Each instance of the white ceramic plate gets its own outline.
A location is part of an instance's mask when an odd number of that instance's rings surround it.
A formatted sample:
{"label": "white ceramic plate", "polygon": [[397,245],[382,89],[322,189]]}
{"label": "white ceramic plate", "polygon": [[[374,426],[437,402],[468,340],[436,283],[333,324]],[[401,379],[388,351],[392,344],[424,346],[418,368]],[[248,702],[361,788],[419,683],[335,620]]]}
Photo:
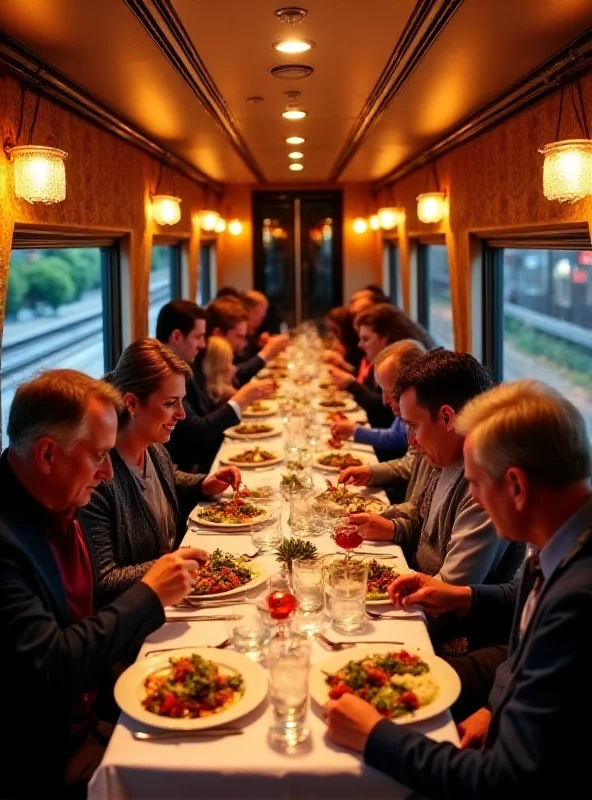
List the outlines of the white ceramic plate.
{"label": "white ceramic plate", "polygon": [[325,398],[314,398],[313,404],[316,410],[326,413],[336,411],[347,412],[356,410],[358,407],[354,399],[350,395],[336,398],[337,401],[343,404],[338,406],[330,406],[328,407],[321,404],[327,399]]}
{"label": "white ceramic plate", "polygon": [[[277,423],[274,424],[261,422],[262,423],[242,423],[238,426],[225,430],[225,436],[229,438],[244,440],[248,440],[265,439],[279,435],[282,433],[282,427]],[[252,425],[257,424],[266,425],[270,430],[264,432],[254,433],[244,433],[237,430],[244,425]]]}
{"label": "white ceramic plate", "polygon": [[418,656],[429,665],[431,676],[438,685],[439,689],[437,696],[432,702],[403,717],[392,720],[395,724],[407,724],[429,719],[449,709],[459,696],[461,688],[460,679],[452,667],[442,659],[432,654],[421,651],[415,648],[398,646],[373,645],[369,644],[346,649],[323,662],[312,666],[310,677],[310,693],[314,701],[322,707],[329,698],[329,686],[325,683],[326,673],[335,673],[350,661],[355,661],[370,655],[381,654],[403,650]]}
{"label": "white ceramic plate", "polygon": [[[380,566],[393,567],[400,575],[412,573],[414,571],[406,567],[402,566],[399,559],[393,557],[392,559],[382,558],[375,559]],[[366,606],[384,606],[385,604],[390,604],[388,597],[383,599],[374,599],[372,600],[366,599]],[[362,557],[371,562],[372,556],[364,556]],[[355,556],[355,549],[353,553]]]}
{"label": "white ceramic plate", "polygon": [[[120,708],[132,718],[143,724],[167,730],[203,730],[227,724],[241,718],[255,709],[264,701],[268,693],[268,677],[263,668],[243,655],[230,650],[222,650],[205,647],[186,648],[186,647],[137,661],[120,676],[115,686],[114,693],[115,699]],[[224,674],[240,673],[244,680],[245,692],[238,701],[218,714],[194,719],[173,718],[156,715],[143,707],[142,702],[146,694],[144,686],[147,677],[168,667],[170,658],[184,657],[196,654],[216,663]]]}
{"label": "white ceramic plate", "polygon": [[[189,596],[193,599],[208,599],[224,598],[243,593],[247,590],[253,589],[265,583],[269,577],[269,572],[259,564],[251,560],[248,565],[251,570],[253,576],[251,580],[239,587],[223,592],[208,594],[201,594],[193,593]],[[199,621],[199,616],[195,618]]]}
{"label": "white ceramic plate", "polygon": [[[365,509],[363,513],[376,513],[380,514],[384,512],[387,507],[386,503],[378,498],[357,492],[350,492],[351,496],[351,504],[355,505],[356,499],[359,497],[372,501],[372,507]],[[344,513],[348,513],[348,506],[332,501],[330,496],[331,494],[328,489],[316,496],[314,501],[321,503],[330,503],[332,508],[336,510],[341,509]]]}
{"label": "white ceramic plate", "polygon": [[[357,414],[342,412],[347,416],[347,420],[341,420],[341,422],[349,422],[358,425],[366,425],[367,421],[364,417]],[[326,417],[324,414],[321,425],[329,427],[336,423],[327,421]],[[330,411],[325,412],[330,414]]]}
{"label": "white ceramic plate", "polygon": [[277,401],[271,400],[264,400],[260,402],[266,407],[266,410],[256,411],[251,411],[252,406],[247,407],[242,413],[242,417],[256,417],[254,418],[272,416],[278,413],[278,405]]}
{"label": "white ceramic plate", "polygon": [[[199,513],[202,509],[198,504],[191,512],[189,516],[190,519],[201,526],[219,530],[249,530],[253,524],[257,524],[265,522],[271,519],[272,515],[271,511],[267,509],[262,510],[261,514],[251,518],[247,522],[233,524],[228,522],[220,523],[202,519]],[[256,502],[254,505],[258,505]]]}
{"label": "white ceramic plate", "polygon": [[225,451],[220,457],[220,461],[225,464],[230,464],[241,468],[250,469],[263,468],[282,463],[284,456],[277,454],[277,450],[270,448],[260,448],[272,453],[276,456],[268,461],[250,462],[244,462],[236,457],[248,450],[254,448],[244,447],[243,448]]}
{"label": "white ceramic plate", "polygon": [[313,465],[319,469],[338,473],[342,471],[342,468],[334,466],[326,466],[319,463],[320,459],[328,455],[349,455],[359,460],[361,465],[367,465],[369,462],[365,454],[358,451],[352,451],[345,449],[338,450],[330,450],[316,454]]}

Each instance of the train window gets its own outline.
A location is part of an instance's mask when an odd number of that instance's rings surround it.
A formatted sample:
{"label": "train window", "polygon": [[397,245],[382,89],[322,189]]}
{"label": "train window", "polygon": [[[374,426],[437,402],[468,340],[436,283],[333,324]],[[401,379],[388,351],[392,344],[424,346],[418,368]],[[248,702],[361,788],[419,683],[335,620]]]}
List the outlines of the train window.
{"label": "train window", "polygon": [[493,251],[493,268],[498,285],[497,293],[498,301],[494,305],[492,324],[497,330],[497,353],[492,353],[498,378],[510,381],[526,378],[542,380],[569,398],[583,413],[592,439],[592,250],[508,248]]}
{"label": "train window", "polygon": [[427,328],[438,345],[451,349],[454,349],[454,341],[450,281],[446,246],[442,244],[420,244],[418,251],[418,270],[419,274],[418,289],[418,319]]}
{"label": "train window", "polygon": [[157,316],[162,306],[173,299],[181,297],[181,260],[180,247],[176,245],[154,245],[152,249],[151,266],[149,286],[149,297],[148,328],[149,336],[155,337]]}
{"label": "train window", "polygon": [[393,304],[403,306],[403,301],[399,255],[397,243],[393,241],[386,240],[384,244],[385,268],[385,281],[389,298]]}
{"label": "train window", "polygon": [[203,243],[200,247],[200,255],[198,280],[197,303],[204,306],[208,304],[212,298],[213,271],[215,267],[215,245],[212,243]]}
{"label": "train window", "polygon": [[120,332],[118,294],[118,266],[117,251],[115,247],[19,248],[15,237],[17,248],[12,251],[9,270],[3,339],[1,400],[4,442],[9,409],[17,386],[41,370],[51,368],[73,368],[98,378],[112,367],[120,351]]}

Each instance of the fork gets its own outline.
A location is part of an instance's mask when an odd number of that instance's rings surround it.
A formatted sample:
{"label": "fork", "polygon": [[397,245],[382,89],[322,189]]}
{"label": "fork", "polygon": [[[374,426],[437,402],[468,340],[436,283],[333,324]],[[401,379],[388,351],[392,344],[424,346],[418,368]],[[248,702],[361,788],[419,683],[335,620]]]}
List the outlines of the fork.
{"label": "fork", "polygon": [[[169,652],[185,648],[175,647],[171,647],[169,648],[163,648],[147,651],[144,655],[145,658],[151,657],[159,654],[165,652]],[[226,649],[231,643],[230,639],[228,638],[219,644],[212,646],[216,649]],[[195,647],[202,647],[205,645],[195,645]],[[188,645],[187,648],[193,647],[192,645]]]}
{"label": "fork", "polygon": [[403,642],[390,640],[391,641],[362,641],[340,642],[333,642],[321,634],[319,633],[315,636],[327,647],[336,652],[351,648],[361,644],[366,645],[382,644],[397,645],[403,645]]}

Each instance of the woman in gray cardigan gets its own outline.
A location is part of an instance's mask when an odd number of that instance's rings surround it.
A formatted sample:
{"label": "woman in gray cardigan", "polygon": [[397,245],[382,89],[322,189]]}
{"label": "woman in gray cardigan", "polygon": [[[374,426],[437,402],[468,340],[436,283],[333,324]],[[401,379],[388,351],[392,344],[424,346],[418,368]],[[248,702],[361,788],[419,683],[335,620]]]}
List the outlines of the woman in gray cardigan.
{"label": "woman in gray cardigan", "polygon": [[224,491],[228,486],[238,487],[241,477],[238,468],[228,467],[208,476],[187,474],[176,470],[164,446],[177,422],[186,416],[182,406],[186,380],[191,375],[189,367],[164,345],[153,339],[144,338],[134,341],[123,353],[115,369],[107,378],[122,394],[124,409],[120,417],[116,446],[111,453],[114,474],[113,481],[104,482],[94,490],[92,500],[83,512],[91,530],[98,568],[100,602],[106,603],[141,578],[160,556],[178,547],[185,532],[187,515],[199,501]]}

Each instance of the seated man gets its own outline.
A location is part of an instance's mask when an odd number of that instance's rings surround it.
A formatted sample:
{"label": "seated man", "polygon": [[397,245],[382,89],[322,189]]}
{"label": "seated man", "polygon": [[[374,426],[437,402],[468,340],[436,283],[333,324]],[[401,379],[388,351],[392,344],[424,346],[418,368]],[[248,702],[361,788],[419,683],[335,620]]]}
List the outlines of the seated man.
{"label": "seated man", "polygon": [[113,387],[72,370],[54,370],[18,387],[8,418],[9,447],[0,456],[0,635],[2,643],[0,666],[4,715],[11,729],[3,738],[3,764],[0,780],[0,798],[85,797],[85,784],[98,764],[112,727],[97,719],[94,712],[98,684],[105,683],[113,667],[121,660],[130,657],[146,636],[164,624],[164,607],[182,600],[192,588],[195,571],[208,555],[190,547],[159,559],[140,582],[98,612],[94,601],[97,582],[92,542],[79,518],[79,510],[88,503],[93,488],[113,475],[109,452],[115,443],[120,396]]}
{"label": "seated man", "polygon": [[242,296],[242,301],[247,311],[248,316],[247,331],[247,344],[244,350],[237,356],[236,363],[244,363],[258,354],[264,344],[269,341],[270,335],[267,331],[260,331],[268,312],[269,304],[266,296],[261,292],[254,290],[249,290]]}
{"label": "seated man", "polygon": [[524,380],[496,388],[470,402],[455,421],[459,434],[465,438],[464,453],[466,473],[474,497],[488,511],[501,538],[530,544],[533,551],[519,582],[493,586],[451,586],[422,575],[401,576],[389,587],[392,600],[403,605],[420,605],[429,613],[456,612],[480,627],[512,628],[508,660],[498,668],[488,705],[460,724],[461,746],[432,740],[407,726],[398,726],[383,718],[374,707],[352,694],[327,704],[328,735],[335,743],[362,752],[367,763],[426,797],[461,800],[534,797],[578,794],[588,781],[589,736],[573,734],[592,714],[592,695],[588,690],[592,645],[588,630],[592,607],[592,456],[585,423],[577,408],[551,388],[537,381]]}
{"label": "seated man", "polygon": [[[250,404],[271,394],[274,384],[270,381],[258,381],[245,384],[226,402],[216,408],[195,375],[187,383],[187,393],[183,402],[186,417],[178,422],[167,445],[171,458],[180,470],[193,473],[209,471],[223,440],[223,432],[240,422],[243,410]],[[206,312],[191,300],[175,300],[166,304],[159,312],[156,329],[156,338],[171,349],[178,356],[190,365],[194,363],[199,353],[205,348]]]}
{"label": "seated man", "polygon": [[289,337],[282,335],[272,336],[258,353],[242,363],[237,360],[247,345],[248,323],[249,316],[243,302],[231,297],[223,297],[212,302],[206,307],[207,321],[207,334],[222,336],[228,339],[233,348],[236,357],[235,362],[237,366],[236,382],[240,387],[255,376],[267,363],[284,350],[289,343]]}
{"label": "seated man", "polygon": [[410,519],[390,519],[388,511],[383,514],[351,514],[351,521],[358,526],[364,538],[375,540],[393,540],[402,547],[411,567],[451,583],[485,582],[493,575],[508,545],[499,539],[488,515],[471,497],[468,483],[465,477],[462,457],[464,437],[455,431],[454,422],[456,416],[467,402],[492,386],[492,381],[486,369],[470,355],[439,349],[429,353],[402,373],[395,384],[394,396],[408,430],[409,442],[432,469],[423,471],[424,480],[416,511]]}

